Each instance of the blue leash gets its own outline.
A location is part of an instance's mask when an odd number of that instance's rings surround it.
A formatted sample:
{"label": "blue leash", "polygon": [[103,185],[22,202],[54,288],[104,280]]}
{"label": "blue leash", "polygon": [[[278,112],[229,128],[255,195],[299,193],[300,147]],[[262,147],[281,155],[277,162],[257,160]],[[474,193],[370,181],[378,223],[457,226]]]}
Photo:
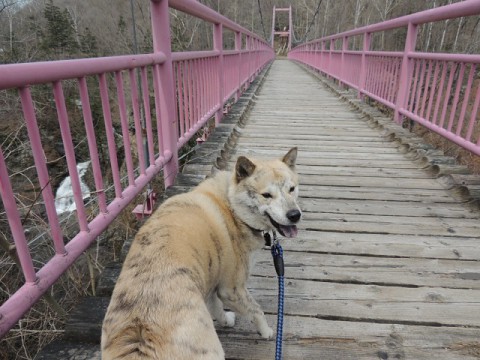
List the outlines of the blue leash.
{"label": "blue leash", "polygon": [[[276,237],[275,231],[273,231],[273,244],[271,244],[271,251],[274,263],[275,268],[278,278],[278,285],[279,289],[278,298],[277,324],[276,347],[275,360],[281,360],[282,358],[283,325],[284,313],[284,271],[283,250]],[[265,239],[267,243],[271,242],[269,233],[265,234]]]}

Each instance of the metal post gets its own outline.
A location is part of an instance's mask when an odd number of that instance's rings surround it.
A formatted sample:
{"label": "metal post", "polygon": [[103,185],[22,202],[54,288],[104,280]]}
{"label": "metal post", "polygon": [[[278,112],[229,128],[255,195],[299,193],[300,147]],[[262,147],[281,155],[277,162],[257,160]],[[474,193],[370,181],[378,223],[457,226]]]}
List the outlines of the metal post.
{"label": "metal post", "polygon": [[173,185],[178,170],[177,133],[177,122],[175,114],[175,103],[173,73],[170,32],[168,0],[151,0],[151,12],[152,30],[154,53],[161,52],[166,56],[165,62],[158,66],[157,76],[154,76],[154,80],[158,85],[161,94],[160,99],[160,109],[161,119],[157,119],[162,130],[163,144],[163,156],[172,158],[164,165],[164,174],[165,188]]}
{"label": "metal post", "polygon": [[213,42],[214,50],[219,51],[218,60],[218,84],[219,104],[219,108],[215,115],[215,123],[218,124],[220,123],[223,115],[224,95],[224,69],[223,46],[223,28],[222,24],[214,24],[213,35]]}
{"label": "metal post", "polygon": [[325,40],[322,40],[321,43],[320,63],[319,70],[325,73],[326,73],[325,60],[326,43]]}
{"label": "metal post", "polygon": [[332,69],[333,69],[332,62],[332,53],[335,49],[335,43],[336,39],[332,39],[330,40],[329,55],[328,71],[328,75],[333,78]]}
{"label": "metal post", "polygon": [[342,39],[342,46],[341,61],[340,80],[340,84],[343,88],[344,87],[345,73],[346,73],[345,68],[346,70],[345,61],[345,53],[348,49],[348,36],[344,36]]}
{"label": "metal post", "polygon": [[358,98],[362,99],[363,97],[362,91],[365,89],[366,81],[366,52],[369,51],[370,47],[371,39],[371,33],[364,33],[361,63],[360,73],[360,77],[358,89]]}
{"label": "metal post", "polygon": [[290,4],[289,9],[289,27],[288,44],[288,51],[292,50],[291,49],[292,43],[292,36],[293,32],[292,27],[292,8]]}
{"label": "metal post", "polygon": [[414,51],[416,42],[417,34],[417,25],[410,22],[408,25],[407,35],[403,55],[400,76],[400,80],[399,89],[397,97],[395,104],[394,117],[394,121],[399,124],[404,120],[399,112],[400,109],[405,107],[408,94],[410,80],[412,75],[413,67],[413,63],[410,62],[408,56],[409,52]]}
{"label": "metal post", "polygon": [[276,6],[274,4],[273,8],[272,23],[271,41],[271,46],[274,50],[274,46],[275,30]]}
{"label": "metal post", "polygon": [[242,78],[241,73],[242,73],[241,69],[242,65],[242,33],[236,31],[235,36],[235,50],[238,52],[237,57],[237,65],[238,69],[237,74],[238,78],[237,82],[238,86],[235,97],[235,99],[237,102],[241,95],[241,88]]}

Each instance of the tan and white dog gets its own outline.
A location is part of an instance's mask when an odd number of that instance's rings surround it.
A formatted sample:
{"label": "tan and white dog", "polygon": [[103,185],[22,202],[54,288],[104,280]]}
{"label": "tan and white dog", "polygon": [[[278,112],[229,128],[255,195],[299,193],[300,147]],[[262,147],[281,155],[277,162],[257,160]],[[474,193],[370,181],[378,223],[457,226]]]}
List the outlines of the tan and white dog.
{"label": "tan and white dog", "polygon": [[263,312],[246,288],[249,271],[249,259],[252,251],[264,247],[262,232],[275,229],[288,238],[296,236],[301,213],[296,201],[298,194],[298,178],[295,172],[297,148],[292,148],[282,159],[267,161],[251,160],[241,155],[237,160],[234,172],[221,172],[197,186],[193,191],[172,197],[163,204],[140,229],[132,245],[112,295],[102,329],[102,359],[166,359],[170,360],[193,359],[224,359],[224,353],[214,327],[213,317],[221,326],[234,326],[235,312],[224,312],[224,306],[252,320],[261,336],[270,339],[274,332],[268,325]]}

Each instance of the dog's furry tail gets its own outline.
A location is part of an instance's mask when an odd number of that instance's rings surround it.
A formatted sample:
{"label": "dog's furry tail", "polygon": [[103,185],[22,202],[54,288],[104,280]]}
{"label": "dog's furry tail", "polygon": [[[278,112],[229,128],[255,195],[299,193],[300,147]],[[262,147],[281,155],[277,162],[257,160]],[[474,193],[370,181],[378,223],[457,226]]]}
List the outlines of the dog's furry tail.
{"label": "dog's furry tail", "polygon": [[159,344],[155,344],[152,340],[152,334],[151,329],[140,323],[127,327],[110,341],[102,346],[102,360],[116,359],[121,360],[125,359],[132,360],[158,359],[156,348]]}

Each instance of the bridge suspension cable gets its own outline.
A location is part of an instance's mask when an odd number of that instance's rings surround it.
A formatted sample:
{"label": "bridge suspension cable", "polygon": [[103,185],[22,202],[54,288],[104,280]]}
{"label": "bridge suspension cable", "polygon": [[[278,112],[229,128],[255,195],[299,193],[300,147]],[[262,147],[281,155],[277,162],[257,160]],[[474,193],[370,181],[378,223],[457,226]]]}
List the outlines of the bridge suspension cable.
{"label": "bridge suspension cable", "polygon": [[268,41],[265,29],[263,18],[263,16],[260,4],[260,0],[257,0],[258,8],[259,10],[261,23],[263,31],[264,37],[264,39]]}
{"label": "bridge suspension cable", "polygon": [[[319,0],[317,6],[316,10],[312,19],[303,37],[300,42],[301,43],[305,42],[309,32],[310,32],[311,28],[313,25],[317,16],[318,16],[321,4],[323,0]],[[293,31],[292,32],[293,34]]]}

